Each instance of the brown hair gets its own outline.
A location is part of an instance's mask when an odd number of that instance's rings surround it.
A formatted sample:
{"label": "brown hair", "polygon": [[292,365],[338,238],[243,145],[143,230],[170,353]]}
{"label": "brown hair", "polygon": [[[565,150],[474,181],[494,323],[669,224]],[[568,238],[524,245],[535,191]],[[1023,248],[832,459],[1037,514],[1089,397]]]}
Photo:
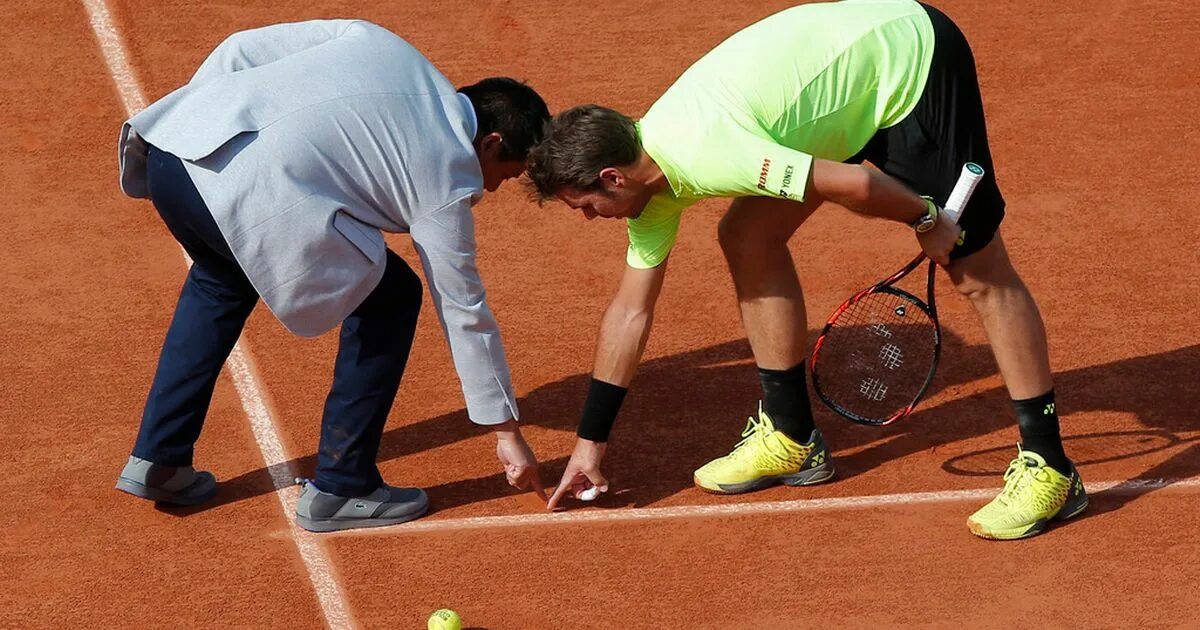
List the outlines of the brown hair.
{"label": "brown hair", "polygon": [[553,197],[564,188],[571,188],[586,192],[600,187],[599,173],[605,168],[633,164],[641,153],[641,145],[636,125],[632,119],[614,110],[589,103],[569,109],[555,116],[548,124],[544,138],[529,151],[527,171],[533,195],[539,203]]}

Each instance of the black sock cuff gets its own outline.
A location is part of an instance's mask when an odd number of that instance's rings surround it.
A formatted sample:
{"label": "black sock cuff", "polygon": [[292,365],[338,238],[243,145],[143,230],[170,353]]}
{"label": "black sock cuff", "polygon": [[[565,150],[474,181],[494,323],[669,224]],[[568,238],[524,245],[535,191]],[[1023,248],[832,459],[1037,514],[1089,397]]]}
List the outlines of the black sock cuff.
{"label": "black sock cuff", "polygon": [[763,409],[772,420],[776,429],[800,443],[807,443],[810,439],[814,427],[807,387],[807,376],[805,362],[800,363],[786,370],[773,370],[759,367],[759,372],[763,395]]}
{"label": "black sock cuff", "polygon": [[1013,404],[1023,441],[1027,441],[1051,436],[1056,444],[1060,444],[1060,423],[1056,407],[1054,391],[1052,390],[1045,394],[1030,399],[1014,400]]}
{"label": "black sock cuff", "polygon": [[1052,388],[1046,393],[1036,397],[1026,399],[1012,400],[1013,405],[1018,407],[1033,406],[1055,403],[1055,390]]}
{"label": "black sock cuff", "polygon": [[1011,401],[1021,423],[1025,424],[1046,421],[1052,422],[1057,426],[1058,415],[1056,405],[1055,392],[1052,388],[1049,392],[1037,397]]}
{"label": "black sock cuff", "polygon": [[760,376],[780,380],[792,380],[796,378],[803,378],[806,376],[805,365],[805,361],[801,361],[798,365],[784,370],[777,370],[758,367]]}

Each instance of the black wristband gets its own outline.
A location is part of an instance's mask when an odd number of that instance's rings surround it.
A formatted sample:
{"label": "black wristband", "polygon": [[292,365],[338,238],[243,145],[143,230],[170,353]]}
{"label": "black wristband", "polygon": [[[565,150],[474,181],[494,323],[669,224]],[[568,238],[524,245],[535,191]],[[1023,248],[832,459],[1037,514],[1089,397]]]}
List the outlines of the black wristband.
{"label": "black wristband", "polygon": [[588,395],[584,406],[577,432],[580,438],[602,443],[607,442],[613,425],[628,390],[624,388],[592,378],[590,384]]}

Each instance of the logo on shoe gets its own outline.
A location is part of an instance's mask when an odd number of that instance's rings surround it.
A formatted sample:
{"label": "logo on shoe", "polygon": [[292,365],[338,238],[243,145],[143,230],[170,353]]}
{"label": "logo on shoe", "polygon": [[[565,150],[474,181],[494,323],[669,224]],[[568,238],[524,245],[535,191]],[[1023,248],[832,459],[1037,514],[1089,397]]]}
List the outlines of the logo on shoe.
{"label": "logo on shoe", "polygon": [[359,510],[366,509],[367,505],[363,502],[360,501],[355,503],[354,508]]}
{"label": "logo on shoe", "polygon": [[1055,403],[1050,403],[1045,405],[1043,415],[1051,415],[1055,413]]}
{"label": "logo on shoe", "polygon": [[823,451],[816,454],[810,461],[810,467],[814,468],[819,466],[823,464],[825,460],[825,454]]}

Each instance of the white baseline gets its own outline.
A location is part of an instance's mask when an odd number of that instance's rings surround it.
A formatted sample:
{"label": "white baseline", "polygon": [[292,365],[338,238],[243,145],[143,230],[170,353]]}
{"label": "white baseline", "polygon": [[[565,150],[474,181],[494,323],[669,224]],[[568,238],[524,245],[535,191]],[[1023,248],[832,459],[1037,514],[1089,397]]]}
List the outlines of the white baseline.
{"label": "white baseline", "polygon": [[[997,489],[974,489],[968,490],[889,494],[760,502],[748,502],[712,505],[691,505],[664,507],[599,509],[550,513],[422,520],[395,526],[339,532],[332,536],[356,536],[399,535],[460,530],[585,524],[755,515],[855,509],[878,507],[961,502],[987,500],[997,495]],[[1137,494],[1160,489],[1200,490],[1200,478],[1115,481],[1085,484],[1091,496]]]}

